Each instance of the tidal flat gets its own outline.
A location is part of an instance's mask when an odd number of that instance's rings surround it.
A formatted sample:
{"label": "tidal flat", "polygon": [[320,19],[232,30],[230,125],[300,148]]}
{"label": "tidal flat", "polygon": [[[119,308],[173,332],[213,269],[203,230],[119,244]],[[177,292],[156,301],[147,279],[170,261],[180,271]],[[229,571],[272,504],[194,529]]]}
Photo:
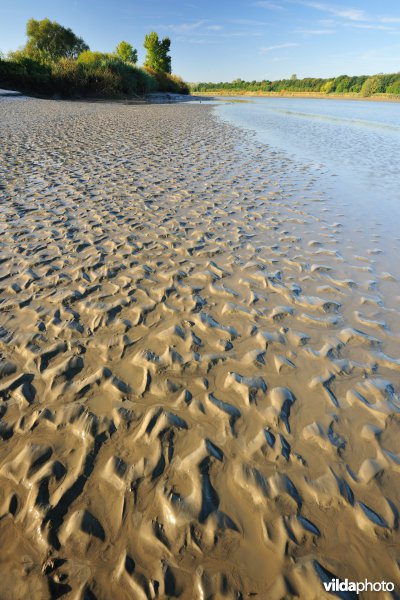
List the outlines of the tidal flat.
{"label": "tidal flat", "polygon": [[258,141],[254,135],[219,119],[212,106],[191,104],[147,105],[18,99],[0,101],[0,397],[0,598],[42,600],[53,599],[235,599],[330,598],[322,584],[334,578],[399,583],[400,420],[399,237],[388,241],[373,224],[357,228],[319,182],[319,172]]}

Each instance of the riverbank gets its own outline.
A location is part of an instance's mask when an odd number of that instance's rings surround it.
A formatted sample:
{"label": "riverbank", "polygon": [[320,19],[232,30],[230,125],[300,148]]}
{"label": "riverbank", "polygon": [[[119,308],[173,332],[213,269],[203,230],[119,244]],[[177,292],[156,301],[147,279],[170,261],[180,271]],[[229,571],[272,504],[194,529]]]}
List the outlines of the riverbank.
{"label": "riverbank", "polygon": [[17,90],[22,93],[42,99],[60,98],[69,99],[85,98],[98,99],[132,99],[139,98],[152,93],[166,93],[189,94],[188,86],[182,79],[175,75],[143,68],[123,61],[116,57],[98,56],[94,54],[88,62],[70,59],[64,59],[48,64],[43,64],[27,57],[20,56],[18,60],[0,60],[0,87],[6,89]]}
{"label": "riverbank", "polygon": [[[165,104],[199,101],[203,100],[206,101],[210,98],[200,95],[195,98],[189,95],[176,93],[157,92],[134,97],[117,99],[95,98],[79,98],[69,99],[69,102],[88,102],[92,104],[97,103],[134,105],[153,104]],[[25,95],[21,92],[14,90],[0,88],[0,99],[10,98],[10,100],[15,99],[32,99],[49,100],[46,98],[39,98],[33,95]],[[52,101],[58,101],[65,102],[61,98],[53,98]]]}
{"label": "riverbank", "polygon": [[[354,228],[339,205],[318,184],[319,171],[257,141],[254,136],[216,119],[210,106],[186,103],[156,105],[0,99],[0,175],[2,182],[0,268],[1,293],[0,318],[0,526],[2,594],[8,598],[98,597],[123,599],[217,597],[324,598],[323,582],[335,577],[357,581],[399,581],[395,549],[400,543],[398,524],[399,342],[399,272],[390,270],[379,232]],[[398,240],[392,241],[391,253],[397,256]]]}
{"label": "riverbank", "polygon": [[193,96],[216,97],[224,96],[228,97],[235,96],[285,98],[311,98],[339,100],[356,100],[367,101],[390,102],[400,102],[400,96],[392,94],[378,94],[367,97],[362,96],[359,94],[341,94],[337,93],[333,94],[329,94],[312,92],[284,92],[252,92],[227,90],[221,89],[221,90],[206,92],[208,91],[196,92],[192,91],[189,93]]}

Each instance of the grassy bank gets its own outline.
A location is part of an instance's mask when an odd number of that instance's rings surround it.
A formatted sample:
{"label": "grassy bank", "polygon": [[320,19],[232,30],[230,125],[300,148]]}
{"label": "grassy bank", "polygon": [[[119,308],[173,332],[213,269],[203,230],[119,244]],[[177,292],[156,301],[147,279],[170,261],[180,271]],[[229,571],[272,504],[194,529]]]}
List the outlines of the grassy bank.
{"label": "grassy bank", "polygon": [[0,60],[0,88],[10,89],[41,97],[52,97],[57,96],[63,98],[85,97],[114,98],[126,98],[140,96],[157,91],[187,94],[189,90],[185,82],[178,77],[167,73],[157,73],[149,69],[140,68],[125,62],[117,58],[99,54],[88,61],[63,58],[51,64],[44,64],[26,57],[22,57],[17,60]]}

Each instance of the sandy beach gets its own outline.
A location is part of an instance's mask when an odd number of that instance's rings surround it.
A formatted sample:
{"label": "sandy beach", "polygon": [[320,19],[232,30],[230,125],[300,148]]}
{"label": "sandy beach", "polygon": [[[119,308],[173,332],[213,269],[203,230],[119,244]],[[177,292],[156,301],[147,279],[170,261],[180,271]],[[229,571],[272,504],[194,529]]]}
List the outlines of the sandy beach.
{"label": "sandy beach", "polygon": [[[178,598],[199,600],[290,599],[318,600],[331,597],[322,586],[333,578],[399,583],[400,403],[399,265],[388,268],[378,232],[359,242],[356,230],[349,238],[344,218],[318,186],[318,175],[256,141],[253,136],[217,119],[211,106],[192,104],[142,105],[19,99],[0,101],[0,231],[0,599],[130,600]],[[365,593],[361,598],[396,598],[388,593]]]}

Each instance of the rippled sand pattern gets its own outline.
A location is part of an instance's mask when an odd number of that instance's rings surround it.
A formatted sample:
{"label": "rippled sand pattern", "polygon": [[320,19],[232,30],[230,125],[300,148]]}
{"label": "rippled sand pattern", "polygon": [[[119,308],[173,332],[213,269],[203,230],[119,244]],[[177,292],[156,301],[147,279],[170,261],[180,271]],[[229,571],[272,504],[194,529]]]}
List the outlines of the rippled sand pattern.
{"label": "rippled sand pattern", "polygon": [[148,599],[152,598],[225,599],[328,598],[321,583],[334,577],[399,583],[399,388],[398,279],[382,269],[378,235],[361,254],[344,256],[345,241],[340,221],[315,187],[315,175],[214,118],[210,107],[189,105],[139,106],[22,100],[0,104],[1,163],[0,314],[0,549],[1,599]]}

